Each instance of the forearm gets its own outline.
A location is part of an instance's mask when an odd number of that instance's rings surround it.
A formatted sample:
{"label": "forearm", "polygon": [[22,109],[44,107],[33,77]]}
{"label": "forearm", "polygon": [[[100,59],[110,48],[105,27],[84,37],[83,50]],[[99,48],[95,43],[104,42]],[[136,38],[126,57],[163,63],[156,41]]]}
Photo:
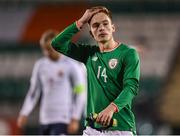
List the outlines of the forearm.
{"label": "forearm", "polygon": [[32,111],[36,104],[40,96],[40,92],[38,91],[35,92],[35,95],[32,95],[32,91],[30,90],[27,95],[25,99],[24,103],[20,112],[20,115],[29,116],[29,115]]}
{"label": "forearm", "polygon": [[52,44],[51,42],[53,48],[57,51],[63,53],[65,53],[66,54],[68,50],[68,47],[71,42],[72,37],[76,34],[79,30],[76,25],[76,23],[74,23],[72,24],[66,28],[52,40]]}
{"label": "forearm", "polygon": [[86,98],[86,92],[84,89],[83,91],[77,94],[76,93],[76,98],[73,104],[72,117],[73,119],[80,120],[85,108]]}
{"label": "forearm", "polygon": [[119,95],[114,101],[113,103],[117,106],[118,110],[119,111],[127,105],[131,105],[133,98],[137,95],[138,87],[138,81],[136,80],[130,79],[132,80],[128,81],[129,82],[125,84],[123,89],[121,93]]}
{"label": "forearm", "polygon": [[118,111],[119,111],[123,108],[128,105],[131,106],[132,100],[136,95],[137,95],[139,86],[140,68],[140,62],[138,53],[134,49],[130,49],[127,53],[125,58],[124,59],[124,67],[125,65],[123,76],[123,89],[119,95],[114,101],[114,104],[117,105]]}

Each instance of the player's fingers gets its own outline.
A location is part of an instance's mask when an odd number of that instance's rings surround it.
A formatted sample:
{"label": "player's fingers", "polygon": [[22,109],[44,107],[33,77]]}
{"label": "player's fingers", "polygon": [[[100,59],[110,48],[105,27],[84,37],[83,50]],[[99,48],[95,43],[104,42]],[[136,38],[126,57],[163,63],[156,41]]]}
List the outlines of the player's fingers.
{"label": "player's fingers", "polygon": [[107,126],[109,126],[111,121],[111,117],[108,116],[107,121]]}
{"label": "player's fingers", "polygon": [[102,124],[103,126],[107,126],[108,120],[108,116],[104,116],[104,118],[102,120]]}
{"label": "player's fingers", "polygon": [[103,114],[99,113],[96,119],[96,122],[99,123],[101,122],[102,115]]}

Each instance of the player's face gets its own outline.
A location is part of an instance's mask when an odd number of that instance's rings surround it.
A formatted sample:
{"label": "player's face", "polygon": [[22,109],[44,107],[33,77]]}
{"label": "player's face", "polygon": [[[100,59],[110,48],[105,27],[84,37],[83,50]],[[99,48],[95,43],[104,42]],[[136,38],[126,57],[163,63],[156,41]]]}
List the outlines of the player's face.
{"label": "player's face", "polygon": [[52,47],[51,44],[51,40],[48,40],[48,41],[43,44],[45,45],[42,45],[42,50],[44,55],[49,58],[53,60],[56,60],[58,55],[58,51],[57,53]]}
{"label": "player's face", "polygon": [[90,29],[92,34],[94,38],[97,42],[101,42],[104,43],[112,39],[113,35],[112,35],[115,30],[114,24],[113,26],[111,19],[105,14],[106,13],[101,12],[99,13],[98,13],[92,17],[90,24]]}

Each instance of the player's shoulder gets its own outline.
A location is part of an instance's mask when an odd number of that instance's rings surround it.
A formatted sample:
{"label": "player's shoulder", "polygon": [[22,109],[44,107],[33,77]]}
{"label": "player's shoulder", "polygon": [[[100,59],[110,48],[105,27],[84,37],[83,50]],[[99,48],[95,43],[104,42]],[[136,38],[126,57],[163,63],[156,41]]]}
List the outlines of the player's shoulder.
{"label": "player's shoulder", "polygon": [[[83,65],[84,64],[80,62],[69,57],[67,57],[66,60],[70,66],[72,68],[77,69],[82,69]],[[74,69],[72,69],[72,70],[73,70]]]}
{"label": "player's shoulder", "polygon": [[125,60],[127,59],[132,60],[136,59],[134,60],[139,60],[139,55],[136,49],[137,48],[133,48],[135,47],[131,45],[125,45],[124,43],[124,51],[123,56]]}
{"label": "player's shoulder", "polygon": [[69,57],[65,56],[63,56],[65,62],[70,65],[74,65],[78,62],[77,61]]}
{"label": "player's shoulder", "polygon": [[43,65],[47,60],[47,58],[46,57],[42,57],[40,58],[35,62],[34,66],[39,67]]}
{"label": "player's shoulder", "polygon": [[123,51],[126,53],[137,53],[137,51],[135,47],[134,46],[122,43],[120,46],[123,46]]}
{"label": "player's shoulder", "polygon": [[120,46],[123,46],[123,49],[128,51],[131,50],[136,50],[136,48],[132,45],[127,44],[123,43],[122,42]]}

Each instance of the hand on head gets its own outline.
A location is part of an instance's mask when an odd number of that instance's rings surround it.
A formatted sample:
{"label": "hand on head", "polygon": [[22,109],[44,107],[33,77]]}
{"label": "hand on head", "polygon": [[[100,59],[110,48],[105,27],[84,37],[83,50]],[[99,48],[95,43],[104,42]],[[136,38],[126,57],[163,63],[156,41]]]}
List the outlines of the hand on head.
{"label": "hand on head", "polygon": [[87,23],[90,23],[91,18],[97,13],[101,11],[109,12],[108,11],[108,9],[102,6],[95,6],[97,7],[93,7],[91,8],[86,10],[82,17],[78,20],[78,22],[80,25],[81,26],[82,26]]}

